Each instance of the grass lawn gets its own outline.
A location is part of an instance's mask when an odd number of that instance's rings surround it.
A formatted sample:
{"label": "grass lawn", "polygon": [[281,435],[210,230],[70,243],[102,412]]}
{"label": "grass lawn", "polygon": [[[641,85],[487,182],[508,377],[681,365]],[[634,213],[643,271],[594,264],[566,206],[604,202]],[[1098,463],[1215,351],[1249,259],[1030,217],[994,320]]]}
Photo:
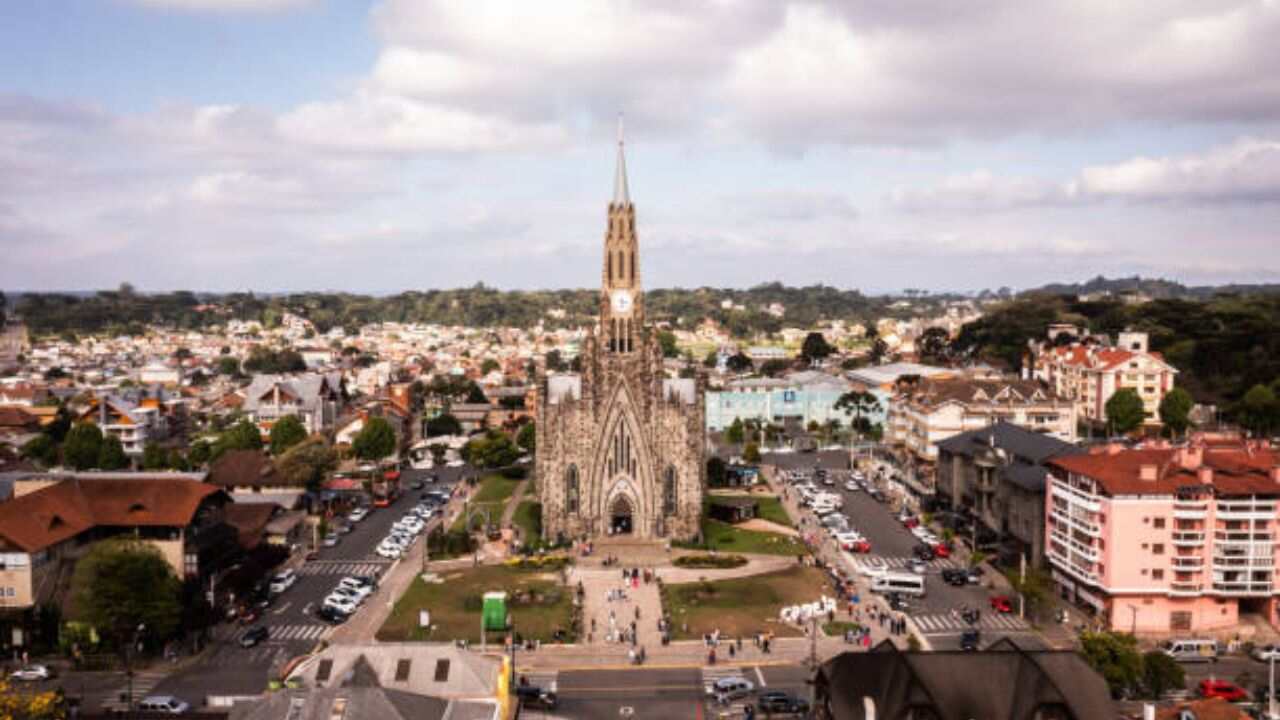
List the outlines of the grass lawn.
{"label": "grass lawn", "polygon": [[727,552],[785,555],[809,554],[808,548],[796,538],[780,534],[742,529],[716,520],[704,519],[702,526],[703,533],[708,548]]}
{"label": "grass lawn", "polygon": [[517,507],[513,516],[513,524],[521,529],[523,538],[528,542],[541,537],[542,528],[541,521],[541,503],[530,501],[523,501]]}
{"label": "grass lawn", "polygon": [[843,621],[836,621],[834,622],[826,622],[821,625],[823,632],[829,637],[843,637],[846,631],[852,630],[856,631],[860,630],[862,626],[858,623]]}
{"label": "grass lawn", "polygon": [[[377,639],[383,642],[464,639],[479,643],[482,596],[484,592],[500,590],[508,593],[508,607],[518,632],[524,637],[550,642],[557,628],[571,634],[572,610],[571,589],[560,586],[558,573],[499,566],[484,566],[445,574],[443,583],[425,583],[419,576],[395,605],[391,615],[377,633]],[[419,611],[424,609],[430,612],[434,633],[419,627]],[[490,640],[500,640],[497,633],[490,633]]]}
{"label": "grass lawn", "polygon": [[803,634],[800,629],[782,622],[778,612],[785,606],[815,601],[824,594],[831,596],[834,591],[827,576],[817,568],[798,566],[774,573],[725,580],[664,585],[662,589],[663,607],[673,620],[673,637],[679,639],[698,638],[717,629],[727,636],[751,636],[758,632],[771,632],[779,636],[798,636]]}
{"label": "grass lawn", "polygon": [[509,479],[496,474],[484,477],[480,482],[478,490],[471,500],[472,504],[487,503],[502,503],[511,497],[519,480]]}
{"label": "grass lawn", "polygon": [[480,503],[472,502],[467,505],[467,511],[459,514],[450,527],[450,531],[463,531],[467,516],[470,515],[476,517],[470,528],[479,533],[483,527],[483,515],[476,515],[476,510],[488,510],[490,522],[496,525],[501,522],[505,502],[490,502]]}

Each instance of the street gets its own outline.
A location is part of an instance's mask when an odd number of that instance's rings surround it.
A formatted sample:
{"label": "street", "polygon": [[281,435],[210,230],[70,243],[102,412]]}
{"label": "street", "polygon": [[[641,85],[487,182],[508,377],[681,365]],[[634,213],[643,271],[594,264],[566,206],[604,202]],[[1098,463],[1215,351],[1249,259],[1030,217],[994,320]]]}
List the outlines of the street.
{"label": "street", "polygon": [[[442,467],[430,471],[404,470],[402,476],[403,494],[388,508],[375,508],[347,534],[342,534],[336,547],[320,547],[317,558],[298,566],[298,581],[268,606],[259,621],[247,626],[224,623],[213,628],[214,640],[197,659],[166,678],[163,662],[135,677],[134,698],[154,693],[171,694],[199,706],[207,695],[258,695],[266,687],[270,674],[281,669],[288,661],[313,649],[317,643],[330,637],[335,628],[315,617],[315,611],[341,578],[348,575],[382,576],[393,562],[375,555],[374,550],[395,522],[419,502],[420,495],[431,488],[449,491],[471,469]],[[242,648],[237,641],[247,628],[261,624],[268,628],[269,638],[254,648]],[[117,690],[100,699],[89,698],[89,707],[95,707],[125,690],[123,678]],[[435,473],[440,482],[426,484],[422,490],[409,490],[411,484]],[[386,601],[377,594],[371,596],[348,622],[369,611],[370,603]],[[434,517],[419,538],[419,543],[440,521]],[[67,688],[77,687],[70,679]]]}
{"label": "street", "polygon": [[[637,668],[633,670],[581,670],[539,673],[525,676],[529,684],[546,688],[554,685],[559,696],[559,706],[553,711],[522,710],[521,717],[536,720],[563,718],[599,720],[634,717],[639,720],[682,720],[686,718],[716,718],[722,713],[735,717],[742,717],[742,706],[748,702],[754,705],[756,697],[761,690],[780,690],[809,700],[808,669],[797,665],[757,666],[718,665],[704,668]],[[743,677],[754,685],[756,689],[750,696],[722,705],[707,697],[707,685],[723,677]],[[772,717],[787,717],[776,713]]]}
{"label": "street", "polygon": [[[1014,614],[1000,614],[990,608],[991,590],[981,585],[952,586],[941,580],[942,569],[964,567],[963,563],[951,558],[938,558],[928,563],[926,578],[926,597],[908,599],[908,615],[932,648],[938,650],[958,650],[961,634],[973,626],[958,616],[958,609],[964,606],[981,610],[978,625],[983,647],[1003,637],[1012,637],[1022,648],[1031,649],[1047,647],[1027,621]],[[846,567],[855,571],[865,564],[883,562],[891,571],[909,572],[907,565],[919,541],[896,518],[891,504],[878,502],[861,489],[851,491],[844,488],[848,475],[848,454],[840,450],[814,453],[792,453],[771,455],[765,460],[781,468],[811,471],[816,467],[827,468],[832,485],[818,485],[824,491],[839,494],[844,500],[843,513],[849,518],[851,527],[869,540],[872,552],[866,554],[839,553]],[[803,513],[805,532],[819,532],[830,549],[828,555],[834,554],[834,542],[816,523],[816,516],[806,509]]]}

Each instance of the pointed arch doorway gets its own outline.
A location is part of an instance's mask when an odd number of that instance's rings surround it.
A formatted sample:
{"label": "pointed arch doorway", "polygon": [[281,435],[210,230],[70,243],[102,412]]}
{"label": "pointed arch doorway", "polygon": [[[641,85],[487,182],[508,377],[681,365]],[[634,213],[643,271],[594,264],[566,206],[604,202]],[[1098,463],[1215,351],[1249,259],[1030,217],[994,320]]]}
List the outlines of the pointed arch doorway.
{"label": "pointed arch doorway", "polygon": [[630,498],[624,494],[619,494],[614,499],[609,508],[610,535],[628,535],[632,533],[634,528],[633,507]]}

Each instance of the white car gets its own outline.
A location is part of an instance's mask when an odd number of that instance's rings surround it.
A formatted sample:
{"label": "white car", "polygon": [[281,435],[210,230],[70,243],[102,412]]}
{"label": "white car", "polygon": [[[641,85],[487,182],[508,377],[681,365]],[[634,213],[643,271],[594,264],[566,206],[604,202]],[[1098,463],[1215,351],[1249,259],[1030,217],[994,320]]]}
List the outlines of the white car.
{"label": "white car", "polygon": [[854,492],[859,491],[860,487],[854,480],[849,480],[844,483],[844,489],[850,492]]}
{"label": "white car", "polygon": [[364,589],[358,589],[340,585],[330,592],[330,595],[325,599],[337,599],[349,601],[358,604],[362,603],[371,591]]}
{"label": "white car", "polygon": [[459,459],[457,460],[453,460],[446,463],[446,466],[453,468],[461,467],[465,465],[464,461]]}
{"label": "white car", "polygon": [[381,545],[375,551],[377,555],[386,559],[399,559],[403,554],[403,550],[397,546]]}
{"label": "white car", "polygon": [[923,575],[927,572],[928,564],[922,560],[914,557],[908,561],[908,568],[914,573]]}
{"label": "white car", "polygon": [[870,579],[874,579],[890,571],[886,561],[878,557],[876,558],[870,558],[858,564],[858,573]]}
{"label": "white car", "polygon": [[331,595],[325,599],[323,604],[328,607],[331,607],[345,614],[349,615],[355,613],[357,609],[357,604],[349,599]]}
{"label": "white car", "polygon": [[47,680],[54,676],[47,666],[37,664],[24,667],[10,674],[10,678],[16,680],[27,682],[33,682]]}
{"label": "white car", "polygon": [[355,523],[359,522],[368,516],[368,510],[363,507],[358,507],[349,513],[347,517],[350,522]]}
{"label": "white car", "polygon": [[276,595],[283,593],[291,587],[297,580],[297,574],[292,570],[285,570],[275,575],[269,583],[268,590],[271,594]]}

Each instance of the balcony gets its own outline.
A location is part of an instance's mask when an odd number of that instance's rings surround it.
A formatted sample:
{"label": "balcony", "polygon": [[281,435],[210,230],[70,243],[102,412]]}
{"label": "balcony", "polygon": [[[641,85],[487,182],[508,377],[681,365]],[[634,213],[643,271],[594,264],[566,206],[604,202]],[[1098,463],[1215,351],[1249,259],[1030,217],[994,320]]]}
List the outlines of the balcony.
{"label": "balcony", "polygon": [[1172,534],[1172,544],[1179,547],[1196,546],[1203,546],[1205,539],[1205,533],[1196,531],[1174,531]]}
{"label": "balcony", "polygon": [[1169,586],[1169,594],[1182,596],[1189,595],[1197,595],[1201,593],[1204,587],[1202,583],[1194,581],[1172,581]]}
{"label": "balcony", "polygon": [[1185,556],[1175,556],[1171,557],[1173,569],[1181,571],[1193,571],[1202,569],[1204,564],[1204,558],[1197,555],[1189,555]]}
{"label": "balcony", "polygon": [[1219,594],[1244,595],[1270,595],[1272,591],[1272,585],[1270,581],[1222,581],[1214,580],[1212,587],[1213,592]]}
{"label": "balcony", "polygon": [[1202,520],[1206,518],[1207,514],[1208,503],[1203,501],[1185,501],[1179,500],[1174,502],[1172,515],[1175,519],[1190,520]]}
{"label": "balcony", "polygon": [[1219,520],[1236,521],[1260,521],[1264,522],[1276,520],[1276,509],[1274,504],[1268,503],[1253,503],[1245,502],[1227,503],[1219,502],[1215,509],[1215,515]]}
{"label": "balcony", "polygon": [[1059,482],[1053,483],[1053,490],[1055,497],[1061,498],[1071,505],[1093,512],[1099,512],[1101,509],[1101,504],[1096,497],[1070,487]]}
{"label": "balcony", "polygon": [[1276,564],[1271,556],[1236,556],[1215,554],[1212,561],[1215,570],[1237,571],[1258,568],[1270,570]]}
{"label": "balcony", "polygon": [[1101,526],[1091,521],[1080,517],[1076,514],[1065,512],[1055,506],[1051,511],[1051,518],[1060,523],[1064,531],[1069,530],[1074,530],[1079,531],[1091,537],[1097,538],[1101,538]]}

